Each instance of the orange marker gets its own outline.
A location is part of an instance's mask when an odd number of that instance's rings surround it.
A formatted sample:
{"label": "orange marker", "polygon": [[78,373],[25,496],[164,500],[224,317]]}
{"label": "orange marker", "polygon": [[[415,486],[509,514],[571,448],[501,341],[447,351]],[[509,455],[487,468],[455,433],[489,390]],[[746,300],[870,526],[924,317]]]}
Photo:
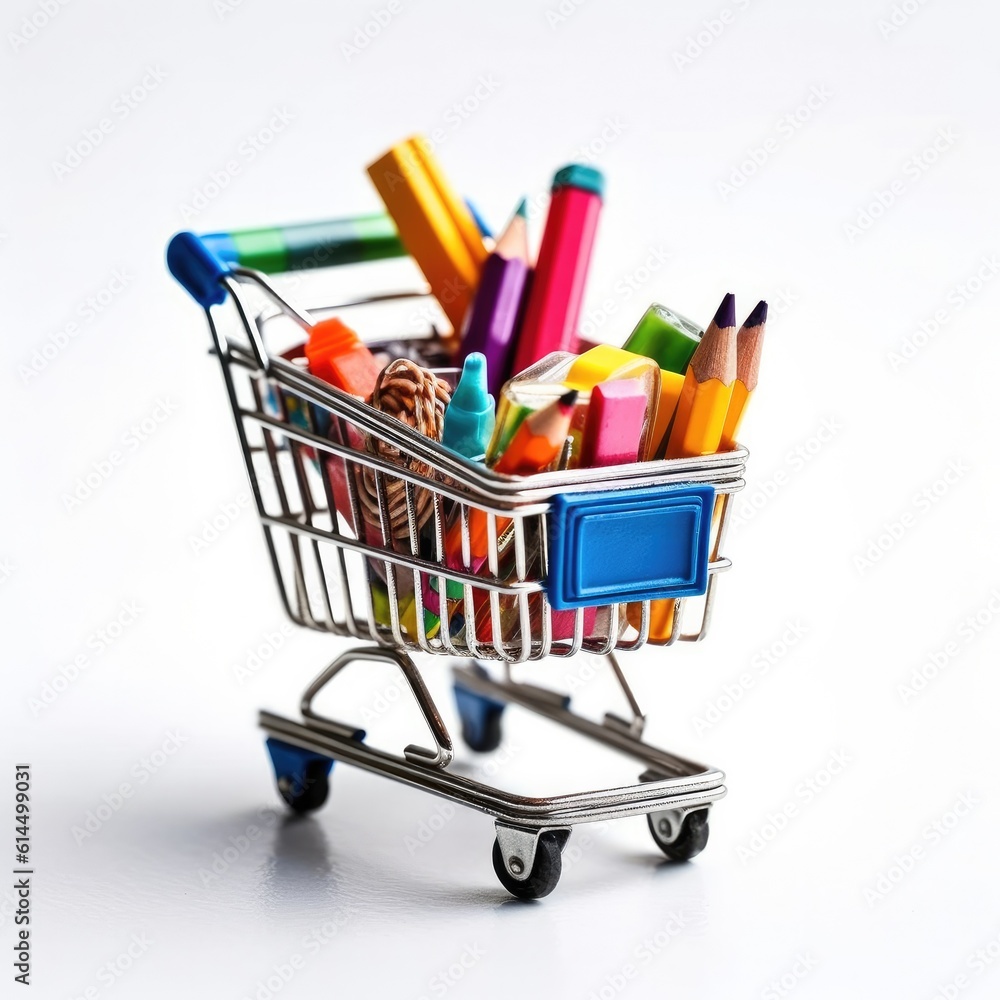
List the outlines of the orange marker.
{"label": "orange marker", "polygon": [[311,328],[305,350],[310,373],[336,387],[354,395],[367,398],[373,390],[381,368],[369,349],[361,342],[356,333],[334,316],[318,322]]}

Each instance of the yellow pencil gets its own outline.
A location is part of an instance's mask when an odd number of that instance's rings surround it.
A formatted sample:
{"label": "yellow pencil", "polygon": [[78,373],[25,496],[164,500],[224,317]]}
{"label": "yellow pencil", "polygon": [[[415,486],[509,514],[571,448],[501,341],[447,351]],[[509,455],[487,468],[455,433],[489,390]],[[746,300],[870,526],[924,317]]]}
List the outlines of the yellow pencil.
{"label": "yellow pencil", "polygon": [[714,454],[718,451],[737,373],[737,351],[734,295],[727,293],[691,358],[665,449],[665,458],[674,458]]}
{"label": "yellow pencil", "polygon": [[737,336],[737,372],[721,438],[719,451],[731,451],[737,446],[736,437],[748,402],[757,385],[767,314],[767,303],[761,300],[744,322]]}
{"label": "yellow pencil", "polygon": [[[735,299],[731,293],[727,293],[691,358],[668,436],[660,449],[660,457],[673,458],[713,454],[718,451],[737,373],[737,336],[735,324]],[[651,641],[665,642],[673,631],[676,606],[675,599],[660,599],[650,602],[649,637]],[[630,624],[638,630],[641,619],[641,603],[632,603],[627,606],[626,616]]]}

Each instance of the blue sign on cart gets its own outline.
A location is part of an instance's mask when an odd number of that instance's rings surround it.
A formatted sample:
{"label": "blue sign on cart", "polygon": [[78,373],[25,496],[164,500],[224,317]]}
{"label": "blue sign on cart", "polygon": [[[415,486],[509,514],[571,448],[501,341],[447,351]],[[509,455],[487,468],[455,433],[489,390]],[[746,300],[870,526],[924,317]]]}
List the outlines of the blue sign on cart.
{"label": "blue sign on cart", "polygon": [[708,559],[715,491],[711,485],[680,484],[633,489],[557,495],[553,500],[549,518],[549,565],[546,585],[549,602],[554,609],[560,610],[622,602],[704,595],[708,579]]}

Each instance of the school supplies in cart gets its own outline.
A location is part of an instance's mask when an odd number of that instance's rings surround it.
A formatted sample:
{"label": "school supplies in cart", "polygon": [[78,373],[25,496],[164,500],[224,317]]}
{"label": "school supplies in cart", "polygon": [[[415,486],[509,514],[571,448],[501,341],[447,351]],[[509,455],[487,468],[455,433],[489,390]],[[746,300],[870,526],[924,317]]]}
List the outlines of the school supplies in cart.
{"label": "school supplies in cart", "polygon": [[[639,350],[572,359],[546,391],[524,407],[497,456],[474,454],[487,438],[491,400],[476,351],[460,377],[455,334],[414,338],[415,355],[373,371],[369,358],[396,354],[409,338],[399,331],[388,342],[368,344],[361,313],[394,302],[423,299],[429,291],[395,292],[303,308],[292,302],[264,272],[217,252],[229,234],[177,234],[167,249],[169,269],[206,312],[273,570],[287,614],[301,626],[366,642],[337,656],[305,690],[299,719],[260,713],[280,794],[294,811],[308,812],[324,804],[334,760],[356,765],[483,811],[495,819],[494,869],[502,884],[517,897],[538,898],[554,889],[571,829],[581,823],[645,814],[655,842],[671,860],[687,860],[705,847],[709,806],[725,794],[723,773],[651,746],[642,739],[644,719],[617,655],[646,645],[653,602],[674,601],[673,626],[663,643],[701,639],[707,632],[718,574],[730,565],[721,554],[732,494],[742,488],[746,451],[740,447],[676,459],[636,461],[657,422],[662,361]],[[455,659],[455,696],[465,742],[476,752],[497,748],[506,704],[519,704],[641,762],[640,782],[567,795],[524,797],[453,772],[454,744],[411,653]],[[402,674],[428,727],[431,745],[410,744],[398,754],[372,748],[358,727],[330,719],[314,708],[315,696],[347,668],[368,662],[392,663]],[[413,155],[424,185],[396,220],[403,243],[416,216],[432,294],[450,296],[444,271],[461,263],[469,311],[488,253],[470,249],[471,227],[455,218],[460,206],[419,143]],[[627,719],[611,713],[595,722],[572,711],[568,697],[512,677],[511,669],[551,656],[569,657],[584,652],[604,656],[630,710]],[[575,259],[545,265],[579,274],[599,207],[573,197],[559,243],[574,220],[577,236],[566,244]],[[302,345],[291,350],[271,346],[292,322],[300,328]],[[302,236],[295,252],[276,259],[282,269],[313,258]],[[559,303],[545,305],[561,317],[579,307],[579,288]],[[681,629],[682,605],[693,600],[699,613],[691,631]],[[575,348],[575,319],[551,343]],[[561,183],[603,198],[572,172]],[[420,357],[453,357],[452,367],[431,369]],[[340,254],[327,228],[322,252],[335,261]],[[318,367],[302,365],[312,340]],[[434,612],[424,604],[429,582],[437,603]],[[456,332],[465,324],[453,307],[449,314]],[[502,678],[486,669],[492,662],[504,668]],[[582,414],[575,453],[573,423]],[[430,234],[429,218],[447,237]]]}

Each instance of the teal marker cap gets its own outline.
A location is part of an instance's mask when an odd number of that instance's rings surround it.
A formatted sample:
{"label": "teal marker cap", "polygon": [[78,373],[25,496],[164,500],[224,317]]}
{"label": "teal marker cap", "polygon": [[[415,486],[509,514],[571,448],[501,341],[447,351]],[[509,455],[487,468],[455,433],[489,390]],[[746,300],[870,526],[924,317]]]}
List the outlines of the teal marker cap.
{"label": "teal marker cap", "polygon": [[604,176],[600,170],[585,164],[574,163],[563,167],[554,176],[551,188],[553,194],[561,187],[575,187],[594,194],[603,199],[605,184]]}
{"label": "teal marker cap", "polygon": [[445,412],[441,443],[461,455],[476,461],[482,461],[494,429],[495,417],[494,398],[487,391],[487,368],[485,355],[475,352],[466,357],[461,376]]}

